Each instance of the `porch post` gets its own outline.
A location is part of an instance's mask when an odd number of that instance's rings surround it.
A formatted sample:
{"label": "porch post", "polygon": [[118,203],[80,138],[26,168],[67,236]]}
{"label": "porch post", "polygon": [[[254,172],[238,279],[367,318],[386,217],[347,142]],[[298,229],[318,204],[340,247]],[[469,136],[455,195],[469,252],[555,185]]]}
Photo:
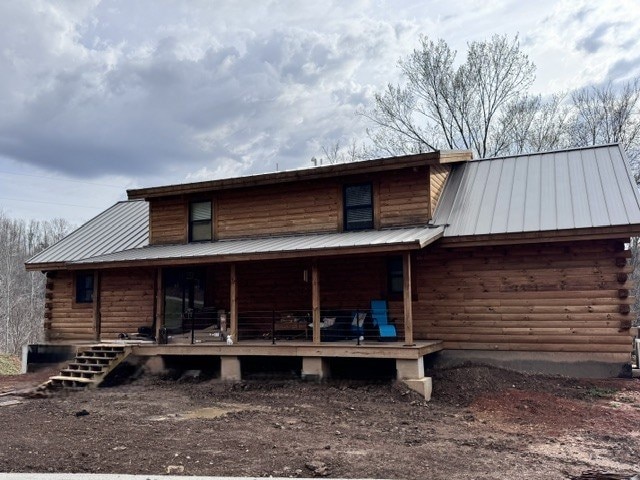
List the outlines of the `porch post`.
{"label": "porch post", "polygon": [[413,332],[412,299],[411,291],[412,289],[411,278],[411,253],[406,251],[403,255],[403,290],[404,312],[404,329],[405,345],[408,346],[414,345]]}
{"label": "porch post", "polygon": [[233,343],[238,342],[238,322],[237,299],[237,287],[236,266],[233,262],[230,266],[230,335],[232,335]]}
{"label": "porch post", "polygon": [[319,278],[317,260],[314,260],[312,266],[312,308],[313,330],[313,343],[317,344],[321,343],[320,320],[320,301]]}
{"label": "porch post", "polygon": [[163,326],[164,316],[164,295],[163,282],[162,267],[158,267],[156,270],[155,293],[155,334],[156,342],[159,342],[160,338],[160,331]]}

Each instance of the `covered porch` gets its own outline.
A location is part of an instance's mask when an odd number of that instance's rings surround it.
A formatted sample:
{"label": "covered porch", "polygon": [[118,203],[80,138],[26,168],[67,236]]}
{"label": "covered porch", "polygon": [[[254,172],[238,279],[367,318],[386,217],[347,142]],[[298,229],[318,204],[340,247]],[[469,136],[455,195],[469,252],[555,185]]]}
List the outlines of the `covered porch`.
{"label": "covered porch", "polygon": [[[316,345],[331,341],[355,340],[368,342],[374,340],[400,341],[405,347],[414,345],[412,298],[414,291],[412,265],[415,253],[441,237],[444,228],[426,225],[422,227],[240,239],[177,245],[152,245],[69,263],[70,268],[81,270],[94,269],[94,322],[99,339],[114,338],[113,326],[119,323],[110,313],[116,311],[112,303],[123,295],[110,293],[121,288],[108,279],[120,272],[134,271],[146,277],[146,284],[152,281],[153,310],[148,332],[160,343],[209,343],[228,339],[236,344],[249,340],[260,340],[269,343],[290,339],[303,340]],[[103,313],[109,313],[109,330],[101,329]]]}

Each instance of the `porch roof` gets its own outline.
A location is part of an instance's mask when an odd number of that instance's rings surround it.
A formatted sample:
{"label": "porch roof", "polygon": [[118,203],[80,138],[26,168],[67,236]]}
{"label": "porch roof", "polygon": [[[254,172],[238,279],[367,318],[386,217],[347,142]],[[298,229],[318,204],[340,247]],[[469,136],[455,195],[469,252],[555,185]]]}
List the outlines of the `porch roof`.
{"label": "porch roof", "polygon": [[80,268],[88,266],[95,268],[134,265],[172,265],[281,258],[287,258],[401,251],[423,248],[443,236],[444,227],[423,226],[421,227],[388,229],[373,231],[359,231],[335,233],[323,233],[275,237],[253,238],[173,245],[154,245],[68,262],[65,266]]}

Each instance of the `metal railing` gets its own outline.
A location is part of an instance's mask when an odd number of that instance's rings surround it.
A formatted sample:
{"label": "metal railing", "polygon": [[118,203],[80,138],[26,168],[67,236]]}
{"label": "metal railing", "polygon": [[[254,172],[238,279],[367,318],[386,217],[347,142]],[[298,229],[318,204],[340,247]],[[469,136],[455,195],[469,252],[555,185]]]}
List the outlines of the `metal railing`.
{"label": "metal railing", "polygon": [[[193,344],[219,342],[240,342],[248,340],[265,340],[275,345],[278,341],[305,341],[312,342],[314,329],[312,310],[264,310],[240,311],[238,317],[237,338],[231,338],[230,319],[228,312],[220,310],[188,310],[183,314],[181,327],[162,329],[160,343],[189,343]],[[370,310],[359,308],[342,308],[338,309],[322,309],[320,317],[320,342],[354,341],[356,345],[365,340],[379,340],[380,330],[372,317]],[[396,334],[399,339],[402,333],[396,326]],[[393,325],[394,321],[389,318],[389,322]],[[387,340],[395,340],[395,337]]]}

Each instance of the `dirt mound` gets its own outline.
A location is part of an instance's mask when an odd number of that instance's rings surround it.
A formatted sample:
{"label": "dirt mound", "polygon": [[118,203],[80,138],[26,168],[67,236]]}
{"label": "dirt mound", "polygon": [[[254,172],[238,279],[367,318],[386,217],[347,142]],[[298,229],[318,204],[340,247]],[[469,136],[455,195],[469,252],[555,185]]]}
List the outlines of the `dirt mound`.
{"label": "dirt mound", "polygon": [[[152,474],[172,472],[195,475],[306,477],[311,475],[344,478],[431,478],[435,479],[526,478],[566,478],[590,470],[633,471],[637,464],[637,427],[640,422],[640,383],[636,381],[588,381],[524,374],[479,364],[431,372],[434,379],[434,401],[425,404],[400,383],[333,380],[320,384],[288,379],[248,380],[234,385],[186,372],[178,377],[147,374],[109,387],[20,401],[0,406],[0,431],[9,432],[0,443],[0,472],[106,472]],[[15,386],[17,375],[0,387]],[[23,378],[36,379],[31,373]]]}

